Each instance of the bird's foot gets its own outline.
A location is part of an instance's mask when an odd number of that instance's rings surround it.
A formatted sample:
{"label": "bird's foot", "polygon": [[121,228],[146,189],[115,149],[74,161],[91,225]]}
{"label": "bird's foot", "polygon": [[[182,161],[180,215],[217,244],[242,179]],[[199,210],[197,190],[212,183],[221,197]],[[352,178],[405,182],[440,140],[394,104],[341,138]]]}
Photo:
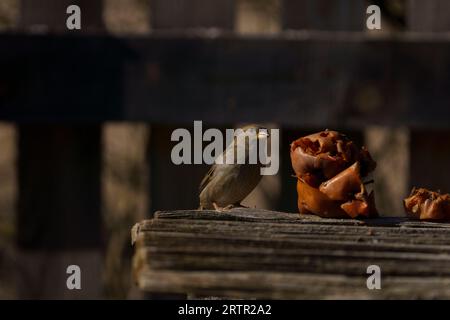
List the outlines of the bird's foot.
{"label": "bird's foot", "polygon": [[231,210],[235,208],[244,208],[248,209],[249,207],[239,204],[241,203],[231,204],[224,207],[221,207],[216,203],[214,201],[213,205],[215,210],[219,212],[222,212]]}
{"label": "bird's foot", "polygon": [[230,210],[236,207],[236,205],[232,204],[228,205],[224,207],[221,207],[214,202],[213,205],[215,210],[219,212],[229,211]]}

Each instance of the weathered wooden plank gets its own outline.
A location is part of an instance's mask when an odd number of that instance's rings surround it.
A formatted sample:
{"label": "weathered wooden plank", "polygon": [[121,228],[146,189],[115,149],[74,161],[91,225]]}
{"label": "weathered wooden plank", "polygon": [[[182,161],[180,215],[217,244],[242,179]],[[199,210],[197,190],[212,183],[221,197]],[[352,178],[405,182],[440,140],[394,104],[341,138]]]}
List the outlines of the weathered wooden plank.
{"label": "weathered wooden plank", "polygon": [[[132,231],[132,241],[136,247],[134,259],[134,277],[141,289],[154,291],[185,292],[196,295],[209,294],[238,297],[255,297],[324,298],[331,297],[340,292],[342,297],[377,298],[450,297],[448,288],[443,285],[450,278],[450,252],[449,223],[410,221],[404,218],[391,218],[358,220],[324,219],[318,217],[253,209],[234,209],[223,213],[212,211],[191,211],[157,212],[153,220],[147,220],[135,225]],[[380,266],[383,277],[383,290],[377,293],[369,292],[365,285],[367,267],[373,264]],[[295,286],[287,288],[282,277],[288,275]],[[272,281],[270,288],[264,286],[265,280]],[[311,283],[317,284],[314,288],[305,289]],[[256,278],[262,280],[253,283]],[[338,279],[346,279],[346,283]]]}
{"label": "weathered wooden plank", "polygon": [[[210,210],[185,210],[163,211],[157,211],[154,216],[158,219],[188,219],[211,220],[249,221],[273,221],[279,223],[284,223],[290,221],[306,223],[312,223],[316,222],[322,225],[327,224],[349,225],[382,226],[388,226],[392,227],[399,226],[405,227],[436,228],[450,228],[450,222],[438,222],[413,220],[403,217],[373,218],[374,219],[331,219],[333,218],[324,219],[314,215],[309,215],[294,213],[289,213],[276,211],[247,208],[236,208],[232,210],[221,212]],[[151,220],[141,222],[143,226],[148,222],[153,221]]]}
{"label": "weathered wooden plank", "polygon": [[256,251],[257,252],[268,252],[279,251],[280,255],[293,253],[298,254],[308,253],[313,249],[319,254],[320,252],[335,253],[350,252],[354,255],[361,254],[362,257],[367,257],[369,252],[375,256],[384,252],[404,254],[410,253],[427,254],[449,254],[449,244],[405,243],[360,242],[343,239],[339,241],[326,238],[322,240],[311,238],[300,237],[296,240],[288,239],[275,239],[271,240],[257,239],[250,239],[240,236],[235,239],[226,239],[223,237],[214,237],[210,235],[201,234],[197,237],[195,237],[195,241],[203,240],[205,245],[200,248],[194,244],[190,245],[194,238],[193,236],[180,235],[175,237],[173,234],[166,234],[156,233],[152,236],[147,236],[144,241],[140,242],[138,246],[145,247],[143,254],[154,252],[164,252],[174,250],[184,250],[189,253],[191,249],[195,248],[202,252],[209,252],[210,249],[215,254],[219,249],[229,253],[235,250],[238,252]]}
{"label": "weathered wooden plank", "polygon": [[[399,38],[368,38],[362,34],[342,33],[282,33],[276,37],[242,37],[222,34],[212,37],[207,33],[193,32],[185,34],[161,33],[144,38],[83,37],[0,35],[1,69],[0,119],[38,121],[61,120],[82,121],[125,120],[147,120],[158,123],[192,124],[192,120],[199,119],[214,125],[251,121],[260,122],[270,121],[288,126],[320,127],[324,126],[362,128],[369,124],[402,125],[420,127],[449,128],[450,110],[445,102],[449,100],[450,68],[450,43],[447,34],[437,37],[409,35]],[[368,91],[376,96],[375,103],[362,99]],[[344,75],[350,75],[344,85],[337,85]]]}
{"label": "weathered wooden plank", "polygon": [[201,247],[195,247],[190,250],[179,246],[174,252],[160,250],[152,251],[137,251],[144,264],[150,264],[152,270],[195,271],[213,270],[217,272],[224,271],[267,271],[313,273],[356,275],[365,274],[368,266],[374,264],[380,266],[384,275],[415,276],[450,276],[449,266],[450,262],[449,254],[440,254],[430,253],[426,254],[418,253],[384,252],[380,253],[363,251],[327,250],[314,249],[308,250],[297,249],[284,251],[282,249],[266,250],[259,249],[220,251],[223,247],[217,245],[216,252],[213,247],[203,251]]}
{"label": "weathered wooden plank", "polygon": [[[403,242],[410,243],[417,243],[417,240],[425,244],[435,241],[440,241],[444,244],[448,243],[448,230],[439,231],[434,229],[428,232],[423,230],[411,229],[413,232],[408,232],[409,230],[405,228],[391,228],[387,230],[378,230],[381,228],[352,228],[347,226],[337,227],[324,227],[312,225],[308,225],[304,227],[294,227],[290,224],[280,225],[272,224],[238,223],[224,222],[217,224],[208,222],[204,223],[195,223],[181,220],[168,225],[166,224],[160,225],[156,222],[147,230],[143,229],[139,232],[176,232],[189,234],[191,231],[197,238],[210,236],[219,237],[226,237],[229,232],[234,234],[230,241],[241,239],[254,239],[259,240],[269,239],[269,241],[282,240],[316,239],[325,240],[334,239],[339,236],[341,241],[350,240],[361,242],[375,242],[397,240],[401,241],[404,236]],[[249,226],[253,228],[252,234],[248,236],[248,230]],[[425,234],[431,237],[423,239]]]}
{"label": "weathered wooden plank", "polygon": [[365,277],[351,277],[335,275],[294,274],[270,272],[226,272],[220,273],[204,271],[195,272],[144,271],[141,278],[140,287],[145,290],[150,289],[162,292],[191,292],[197,295],[222,296],[234,298],[291,299],[419,299],[427,299],[448,298],[450,294],[450,278],[436,277],[422,278],[388,277],[383,283],[382,290],[367,290]]}

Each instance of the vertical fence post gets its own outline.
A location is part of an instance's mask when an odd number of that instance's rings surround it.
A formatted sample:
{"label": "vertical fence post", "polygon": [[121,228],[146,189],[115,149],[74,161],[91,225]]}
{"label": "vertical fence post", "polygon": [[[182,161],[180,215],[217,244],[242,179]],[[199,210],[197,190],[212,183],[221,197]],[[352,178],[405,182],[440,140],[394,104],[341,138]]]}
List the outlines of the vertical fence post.
{"label": "vertical fence post", "polygon": [[[190,209],[197,208],[199,204],[198,195],[198,187],[201,180],[208,170],[206,165],[175,166],[170,159],[172,142],[170,140],[171,132],[177,127],[168,125],[156,125],[151,126],[149,143],[150,179],[150,201],[151,211],[171,209]],[[196,28],[215,28],[223,30],[232,30],[234,23],[234,0],[219,0],[215,1],[205,0],[151,0],[151,29],[156,30],[184,30]],[[183,125],[187,124],[187,129],[192,128],[194,120],[204,120],[202,119],[185,119]],[[185,108],[181,104],[178,108]]]}
{"label": "vertical fence post", "polygon": [[[28,124],[18,124],[18,166],[19,196],[17,226],[17,240],[19,249],[18,270],[18,298],[44,299],[53,298],[99,298],[101,294],[101,226],[100,181],[101,159],[101,126],[97,124],[76,125],[68,124]],[[66,31],[67,7],[72,4],[80,5],[82,13],[82,30],[73,32],[97,31],[102,29],[102,0],[81,0],[21,0],[21,9],[20,28],[27,30],[36,30],[62,33]],[[78,265],[81,269],[81,290],[68,290],[66,282],[69,276],[66,272],[69,265]]]}
{"label": "vertical fence post", "polygon": [[[315,30],[335,32],[336,31],[362,31],[364,26],[364,1],[344,0],[331,1],[323,0],[282,0],[281,5],[281,24],[283,30],[303,30],[310,31]],[[297,129],[282,129],[281,134],[280,151],[283,156],[281,160],[280,170],[282,171],[282,188],[279,209],[283,211],[289,211],[294,212],[298,211],[297,206],[296,180],[290,176],[294,173],[292,172],[289,154],[290,143],[298,137],[311,133],[311,128],[301,128]],[[349,134],[359,143],[363,141],[363,131],[354,131]],[[347,78],[340,77],[332,81],[345,82]],[[318,74],[327,74],[318,69],[314,71]],[[315,130],[323,130],[326,128],[316,128]],[[334,85],[330,85],[331,91]],[[340,128],[328,128],[331,129],[342,129]]]}
{"label": "vertical fence post", "polygon": [[[450,162],[450,130],[433,130],[433,127],[428,129],[411,129],[410,134],[410,186],[425,187],[446,192],[450,192],[450,175],[447,169]],[[446,32],[450,31],[450,2],[445,0],[431,0],[427,1],[409,0],[407,10],[407,21],[409,30],[416,32]],[[423,106],[426,109],[426,100]],[[448,104],[449,100],[442,103]],[[430,63],[434,63],[430,57]],[[437,71],[440,66],[436,66]]]}

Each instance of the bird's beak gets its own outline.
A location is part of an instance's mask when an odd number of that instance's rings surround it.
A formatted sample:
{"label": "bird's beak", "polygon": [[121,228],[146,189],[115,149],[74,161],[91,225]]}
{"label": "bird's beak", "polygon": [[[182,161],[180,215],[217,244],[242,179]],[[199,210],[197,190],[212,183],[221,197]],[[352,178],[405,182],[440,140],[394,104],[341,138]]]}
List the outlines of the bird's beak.
{"label": "bird's beak", "polygon": [[266,138],[270,135],[269,134],[267,130],[262,130],[264,131],[259,131],[257,137],[259,138],[257,139]]}

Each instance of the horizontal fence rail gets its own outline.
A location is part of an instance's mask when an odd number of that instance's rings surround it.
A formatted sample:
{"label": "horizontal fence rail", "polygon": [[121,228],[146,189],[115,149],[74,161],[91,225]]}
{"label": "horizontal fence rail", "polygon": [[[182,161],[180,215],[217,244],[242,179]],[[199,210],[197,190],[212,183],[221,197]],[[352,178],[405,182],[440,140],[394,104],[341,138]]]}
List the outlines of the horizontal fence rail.
{"label": "horizontal fence rail", "polygon": [[174,33],[166,32],[144,37],[117,38],[109,36],[24,35],[18,34],[0,35],[0,119],[13,121],[48,122],[56,121],[79,122],[116,120],[145,121],[164,124],[185,123],[200,120],[213,124],[233,123],[244,121],[272,121],[285,126],[319,127],[324,126],[345,126],[351,128],[362,128],[369,124],[400,125],[422,128],[449,128],[450,109],[447,102],[450,98],[450,39],[448,35],[409,34],[399,37],[370,37],[362,33],[348,32],[333,33],[323,32],[285,32],[276,36],[244,37],[229,33],[195,32]]}

